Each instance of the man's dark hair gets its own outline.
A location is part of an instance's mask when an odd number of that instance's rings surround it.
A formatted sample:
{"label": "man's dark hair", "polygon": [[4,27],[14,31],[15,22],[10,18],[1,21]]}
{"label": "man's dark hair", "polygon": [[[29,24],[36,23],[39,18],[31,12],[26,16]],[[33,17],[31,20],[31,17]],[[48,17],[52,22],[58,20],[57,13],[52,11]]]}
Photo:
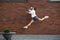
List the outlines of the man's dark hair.
{"label": "man's dark hair", "polygon": [[35,10],[36,10],[35,6],[34,9]]}

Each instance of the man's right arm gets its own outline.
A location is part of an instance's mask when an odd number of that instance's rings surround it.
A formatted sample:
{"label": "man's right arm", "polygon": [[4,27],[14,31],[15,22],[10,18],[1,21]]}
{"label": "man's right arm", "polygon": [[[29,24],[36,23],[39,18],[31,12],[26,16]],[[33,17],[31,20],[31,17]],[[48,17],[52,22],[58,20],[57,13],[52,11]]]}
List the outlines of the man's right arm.
{"label": "man's right arm", "polygon": [[27,13],[31,14],[31,10],[30,9],[26,11]]}

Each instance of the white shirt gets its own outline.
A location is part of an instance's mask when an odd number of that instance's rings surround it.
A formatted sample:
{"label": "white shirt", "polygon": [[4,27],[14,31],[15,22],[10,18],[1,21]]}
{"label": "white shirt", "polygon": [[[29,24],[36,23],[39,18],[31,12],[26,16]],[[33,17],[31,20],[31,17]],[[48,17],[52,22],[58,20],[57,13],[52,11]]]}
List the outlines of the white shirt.
{"label": "white shirt", "polygon": [[36,14],[35,10],[29,10],[29,12],[27,13],[31,14],[31,16],[32,18],[36,16]]}

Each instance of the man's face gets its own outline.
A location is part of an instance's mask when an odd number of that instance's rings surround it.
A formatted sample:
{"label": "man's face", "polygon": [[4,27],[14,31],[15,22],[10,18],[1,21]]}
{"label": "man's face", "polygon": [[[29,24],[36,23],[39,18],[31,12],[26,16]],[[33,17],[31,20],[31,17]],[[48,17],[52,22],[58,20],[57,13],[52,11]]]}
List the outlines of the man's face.
{"label": "man's face", "polygon": [[29,8],[32,10],[35,8],[31,7]]}

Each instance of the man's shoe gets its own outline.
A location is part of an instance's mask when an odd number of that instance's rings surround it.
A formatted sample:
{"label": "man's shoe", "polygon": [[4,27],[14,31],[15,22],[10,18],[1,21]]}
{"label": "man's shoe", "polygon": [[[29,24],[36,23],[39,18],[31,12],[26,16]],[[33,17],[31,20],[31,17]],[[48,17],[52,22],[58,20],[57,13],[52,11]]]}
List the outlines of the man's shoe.
{"label": "man's shoe", "polygon": [[44,18],[49,18],[49,16],[45,16]]}
{"label": "man's shoe", "polygon": [[29,27],[25,26],[22,28],[26,29]]}

